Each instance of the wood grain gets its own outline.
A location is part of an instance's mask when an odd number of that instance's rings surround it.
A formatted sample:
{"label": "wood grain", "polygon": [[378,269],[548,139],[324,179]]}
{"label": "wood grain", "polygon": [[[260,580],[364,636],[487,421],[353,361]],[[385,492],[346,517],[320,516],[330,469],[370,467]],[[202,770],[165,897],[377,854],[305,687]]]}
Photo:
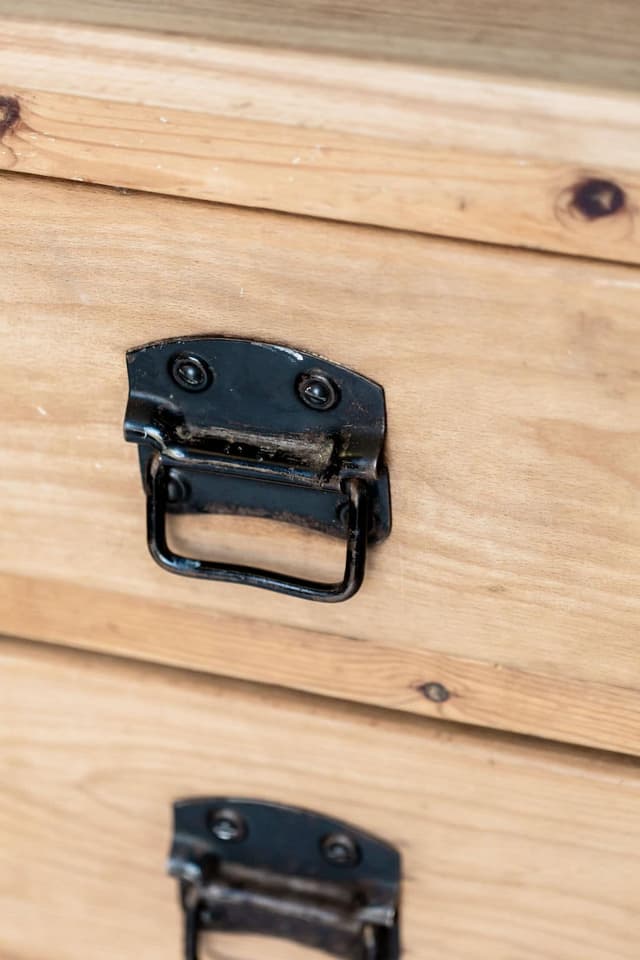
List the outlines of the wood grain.
{"label": "wood grain", "polygon": [[[7,641],[2,644],[3,697],[0,706],[1,911],[0,948],[4,957],[77,960],[172,960],[179,956],[179,920],[174,883],[162,874],[170,836],[170,803],[180,796],[221,794],[257,797],[302,805],[347,819],[399,846],[403,859],[402,931],[405,957],[423,958],[438,953],[459,960],[635,960],[640,929],[640,772],[637,761],[465,730],[177,672]],[[255,958],[256,941],[212,939],[207,957]],[[262,940],[259,954],[268,958],[310,957],[276,941]]]}
{"label": "wood grain", "polygon": [[[166,0],[20,0],[19,16],[45,22],[60,22],[181,35],[227,43],[274,47],[318,54],[414,64],[465,71],[490,72],[513,77],[626,90],[636,94],[640,85],[640,65],[637,55],[637,42],[640,31],[640,12],[634,0],[604,0],[598,6],[582,0],[510,0],[509,4],[497,4],[492,0],[457,0],[455,5],[437,0],[396,0],[392,8],[383,0],[340,0],[331,3],[321,0],[192,0],[176,4]],[[0,0],[0,12],[8,19],[15,19],[16,6],[7,0]]]}
{"label": "wood grain", "polygon": [[617,0],[578,18],[578,1],[527,5],[528,15],[491,4],[470,5],[453,17],[440,3],[406,4],[392,15],[374,3],[368,16],[360,5],[272,4],[265,19],[261,3],[200,2],[188,5],[73,3],[20,7],[36,19],[13,19],[14,5],[0,2],[0,105],[0,167],[11,170],[497,243],[560,251],[625,262],[640,262],[638,143],[640,139],[640,69],[636,55],[640,26],[640,7],[632,0]]}
{"label": "wood grain", "polygon": [[[76,644],[421,712],[633,752],[640,751],[638,692],[640,685],[640,501],[638,273],[630,268],[492,249],[407,235],[7,175],[1,178],[2,235],[0,402],[5,413],[0,462],[3,528],[0,562],[0,630]],[[146,552],[143,500],[135,448],[121,439],[127,391],[124,350],[151,340],[206,331],[284,342],[348,365],[385,385],[394,522],[392,537],[373,552],[364,588],[351,602],[328,608],[240,587],[184,580],[157,569]],[[192,551],[328,576],[342,563],[340,544],[286,525],[226,518],[191,518],[174,532]],[[425,700],[420,687],[439,680],[454,694],[442,705]]]}

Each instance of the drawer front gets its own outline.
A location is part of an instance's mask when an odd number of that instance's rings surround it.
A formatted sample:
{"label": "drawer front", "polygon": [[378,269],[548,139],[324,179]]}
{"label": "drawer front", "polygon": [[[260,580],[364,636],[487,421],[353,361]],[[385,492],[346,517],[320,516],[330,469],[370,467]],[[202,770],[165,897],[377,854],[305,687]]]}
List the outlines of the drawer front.
{"label": "drawer front", "polygon": [[[632,752],[639,750],[640,519],[638,417],[640,406],[640,274],[631,268],[435,240],[418,236],[6,175],[0,180],[3,198],[1,399],[5,416],[2,451],[3,548],[0,552],[0,629],[17,635],[81,646],[407,710]],[[123,443],[122,422],[127,396],[125,350],[153,340],[205,332],[273,341],[325,356],[381,383],[386,391],[393,525],[390,539],[372,550],[363,590],[346,604],[319,605],[249,588],[181,579],[156,568],[145,547],[144,499],[134,445]],[[173,535],[187,551],[330,578],[342,565],[344,547],[330,538],[273,521],[209,516],[176,522]]]}
{"label": "drawer front", "polygon": [[[216,794],[252,797],[299,805],[352,822],[397,846],[403,858],[401,929],[405,957],[427,958],[439,953],[458,960],[635,960],[640,932],[640,776],[636,760],[473,731],[363,707],[341,706],[315,698],[78,652],[7,641],[2,644],[2,808],[0,952],[6,957],[46,960],[179,960],[181,924],[174,881],[164,876],[163,863],[170,841],[170,805],[175,798]],[[311,956],[274,940],[256,941],[233,935],[211,939],[207,956],[288,958]]]}

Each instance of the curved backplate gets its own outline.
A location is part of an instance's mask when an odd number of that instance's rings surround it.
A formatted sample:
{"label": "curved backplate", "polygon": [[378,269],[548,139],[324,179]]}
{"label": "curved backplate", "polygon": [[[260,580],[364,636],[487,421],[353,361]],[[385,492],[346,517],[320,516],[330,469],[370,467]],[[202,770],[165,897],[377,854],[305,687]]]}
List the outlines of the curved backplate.
{"label": "curved backplate", "polygon": [[[391,845],[334,818],[295,807],[253,800],[217,797],[181,800],[174,805],[174,836],[168,864],[170,874],[180,879],[182,900],[187,920],[187,942],[194,957],[198,932],[206,930],[269,935],[288,938],[349,960],[397,960],[399,953],[398,913],[401,865],[399,853]],[[216,825],[224,828],[216,837]]]}
{"label": "curved backplate", "polygon": [[[388,473],[384,464],[385,413],[384,391],[378,384],[342,366],[284,345],[212,336],[174,339],[151,343],[128,351],[129,396],[124,424],[126,439],[139,444],[140,464],[145,490],[149,490],[148,465],[153,452],[160,452],[172,475],[174,496],[168,507],[170,512],[195,513],[225,513],[267,517],[303,525],[344,538],[349,498],[345,491],[345,480],[356,477],[366,482],[369,507],[369,542],[381,541],[389,534],[391,521]],[[328,409],[315,409],[303,401],[299,384],[311,376],[328,379],[335,390],[335,403]],[[176,376],[176,363],[182,357],[194,357],[207,373],[205,385],[197,390],[187,389]]]}

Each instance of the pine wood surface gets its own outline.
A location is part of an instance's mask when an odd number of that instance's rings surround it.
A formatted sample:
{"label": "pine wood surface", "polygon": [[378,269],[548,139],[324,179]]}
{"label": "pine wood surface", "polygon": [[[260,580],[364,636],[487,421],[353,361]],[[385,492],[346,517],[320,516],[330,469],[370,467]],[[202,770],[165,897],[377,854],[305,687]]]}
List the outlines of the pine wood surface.
{"label": "pine wood surface", "polygon": [[147,2],[24,2],[20,6],[0,1],[0,168],[490,242],[547,249],[633,263],[640,261],[638,143],[640,139],[640,8],[634,0],[613,0],[597,5],[578,0],[537,3],[464,2],[453,7],[439,2],[386,4],[195,0],[187,4]]}
{"label": "pine wood surface", "polygon": [[[0,451],[3,528],[0,556],[0,629],[8,633],[82,646],[417,712],[631,752],[639,752],[640,497],[638,272],[630,268],[436,240],[410,235],[7,175],[0,179],[4,229],[0,237],[3,443]],[[123,443],[122,422],[127,395],[124,350],[158,338],[204,332],[289,343],[352,367],[385,386],[394,527],[390,539],[372,551],[365,584],[357,598],[335,606],[313,604],[246,588],[185,580],[158,569],[146,552],[143,499],[135,446]],[[201,516],[175,526],[174,536],[186,550],[330,578],[342,565],[342,544],[285,524]],[[451,694],[444,703],[428,700],[422,687],[440,681]]]}
{"label": "pine wood surface", "polygon": [[178,3],[164,0],[24,0],[17,9],[6,0],[0,0],[0,9],[7,19],[26,18],[46,23],[66,23],[97,27],[121,28],[142,33],[156,32],[237,44],[245,44],[382,61],[392,61],[468,71],[487,72],[542,81],[638,91],[640,72],[636,44],[640,21],[637,5],[630,0],[605,0],[597,6],[585,0],[511,0],[507,5],[490,0],[457,0],[455,5],[442,0],[396,0],[392,8],[382,0],[336,0],[233,0],[184,0]]}
{"label": "pine wood surface", "polygon": [[[345,819],[397,845],[403,857],[402,930],[404,957],[419,960],[438,953],[461,960],[635,960],[640,932],[640,773],[637,760],[473,731],[458,727],[160,668],[6,640],[0,647],[2,674],[0,765],[0,912],[1,956],[29,960],[171,960],[180,956],[180,922],[175,883],[163,874],[170,837],[170,804],[179,797],[206,795],[246,796],[300,805]],[[203,954],[209,958],[312,960],[310,951],[295,950],[280,940],[211,937]]]}

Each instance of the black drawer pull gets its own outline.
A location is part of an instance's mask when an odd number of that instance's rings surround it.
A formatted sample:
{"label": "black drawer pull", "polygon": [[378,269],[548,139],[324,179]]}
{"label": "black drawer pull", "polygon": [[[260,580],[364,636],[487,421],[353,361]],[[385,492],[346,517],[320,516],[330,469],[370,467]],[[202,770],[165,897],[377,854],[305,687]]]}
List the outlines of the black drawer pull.
{"label": "black drawer pull", "polygon": [[174,805],[174,835],[168,863],[169,873],[180,881],[180,895],[184,913],[184,960],[198,960],[198,945],[201,932],[251,933],[290,939],[348,960],[396,960],[399,956],[398,906],[400,879],[400,856],[393,847],[340,821],[298,808],[256,801],[209,798],[180,801]]}
{"label": "black drawer pull", "polygon": [[368,529],[367,493],[363,483],[356,479],[346,480],[345,487],[349,495],[347,529],[347,551],[343,581],[330,584],[284,575],[249,566],[190,558],[176,554],[169,547],[166,535],[166,517],[171,472],[161,454],[155,453],[149,463],[149,492],[147,498],[147,531],[149,550],[156,561],[167,570],[186,576],[250,585],[307,599],[329,602],[339,602],[353,596],[362,584],[365,571]]}
{"label": "black drawer pull", "polygon": [[[383,457],[385,429],[384,394],[381,387],[354,372],[311,355],[277,345],[224,338],[211,337],[162,341],[132,350],[127,354],[130,388],[125,423],[125,438],[139,445],[140,466],[147,498],[147,540],[152,557],[165,569],[184,576],[255,586],[311,600],[337,603],[354,595],[363,583],[368,545],[383,540],[390,532],[389,480]],[[346,539],[346,560],[343,579],[334,583],[319,582],[244,565],[220,562],[179,555],[170,548],[167,536],[167,513],[227,513],[283,520]]]}

